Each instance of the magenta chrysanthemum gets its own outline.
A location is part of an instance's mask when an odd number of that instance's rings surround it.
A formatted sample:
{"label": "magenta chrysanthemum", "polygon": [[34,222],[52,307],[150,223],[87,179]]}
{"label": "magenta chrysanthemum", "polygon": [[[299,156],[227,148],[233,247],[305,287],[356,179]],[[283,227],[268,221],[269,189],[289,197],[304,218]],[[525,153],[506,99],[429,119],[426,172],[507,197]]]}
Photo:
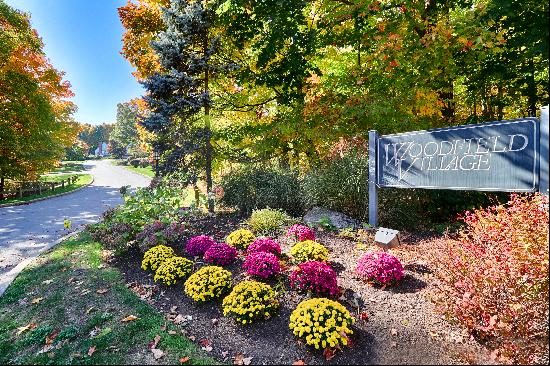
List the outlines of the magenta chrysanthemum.
{"label": "magenta chrysanthemum", "polygon": [[299,224],[295,224],[288,229],[286,235],[292,238],[298,242],[304,241],[306,240],[310,240],[314,241],[315,239],[315,233],[312,229],[307,226]]}
{"label": "magenta chrysanthemum", "polygon": [[210,247],[216,243],[211,237],[204,235],[199,235],[201,236],[196,236],[188,240],[185,247],[185,251],[191,256],[203,256],[204,254]]}
{"label": "magenta chrysanthemum", "polygon": [[243,263],[243,267],[249,275],[257,276],[264,279],[279,274],[281,271],[279,260],[274,254],[265,252],[255,252],[248,255]]}
{"label": "magenta chrysanthemum", "polygon": [[323,295],[327,294],[334,297],[338,292],[337,280],[337,276],[334,270],[325,262],[313,261],[309,261],[301,264],[292,273],[290,277],[292,287],[304,291],[311,291]]}
{"label": "magenta chrysanthemum", "polygon": [[247,249],[247,255],[256,252],[266,252],[271,253],[277,256],[281,254],[281,249],[278,243],[272,239],[268,238],[257,238]]}
{"label": "magenta chrysanthemum", "polygon": [[237,257],[237,250],[233,247],[225,243],[216,243],[209,247],[206,251],[204,255],[204,260],[209,263],[222,266],[230,264],[234,262]]}
{"label": "magenta chrysanthemum", "polygon": [[356,273],[358,277],[366,281],[372,281],[381,285],[389,285],[394,284],[400,280],[404,276],[403,267],[397,257],[385,252],[368,252],[359,259],[356,269]]}

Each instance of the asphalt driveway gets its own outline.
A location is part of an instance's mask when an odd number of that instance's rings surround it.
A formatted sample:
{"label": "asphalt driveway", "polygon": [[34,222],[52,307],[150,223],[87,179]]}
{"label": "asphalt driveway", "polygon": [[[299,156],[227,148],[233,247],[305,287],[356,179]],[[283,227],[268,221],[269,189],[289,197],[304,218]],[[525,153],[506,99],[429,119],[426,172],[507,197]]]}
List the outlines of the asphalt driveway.
{"label": "asphalt driveway", "polygon": [[25,205],[0,208],[0,296],[25,264],[45,250],[49,248],[70,232],[64,228],[64,220],[69,219],[72,224],[71,231],[90,223],[97,222],[104,211],[121,203],[122,199],[119,188],[124,185],[135,187],[147,186],[151,182],[149,178],[112,164],[107,160],[85,161],[86,172],[94,175],[94,182],[89,186],[73,193]]}

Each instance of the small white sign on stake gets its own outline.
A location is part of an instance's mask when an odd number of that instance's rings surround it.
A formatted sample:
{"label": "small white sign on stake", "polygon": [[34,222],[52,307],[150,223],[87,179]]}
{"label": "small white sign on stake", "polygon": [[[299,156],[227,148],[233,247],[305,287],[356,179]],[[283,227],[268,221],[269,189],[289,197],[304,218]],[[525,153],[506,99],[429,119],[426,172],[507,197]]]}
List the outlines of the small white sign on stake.
{"label": "small white sign on stake", "polygon": [[386,249],[391,248],[397,247],[401,244],[400,239],[400,234],[398,230],[389,229],[380,227],[377,231],[375,235],[374,243]]}

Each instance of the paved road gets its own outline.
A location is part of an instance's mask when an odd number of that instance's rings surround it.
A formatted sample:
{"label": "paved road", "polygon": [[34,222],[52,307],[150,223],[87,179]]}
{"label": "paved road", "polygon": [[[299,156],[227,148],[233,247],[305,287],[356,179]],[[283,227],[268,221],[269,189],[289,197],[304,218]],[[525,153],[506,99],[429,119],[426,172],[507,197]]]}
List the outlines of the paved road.
{"label": "paved road", "polygon": [[134,187],[141,187],[149,184],[150,179],[104,160],[96,160],[84,162],[86,170],[94,176],[94,182],[89,186],[71,194],[25,205],[0,208],[0,295],[25,263],[53,245],[57,241],[68,233],[63,224],[65,218],[72,221],[72,231],[89,223],[98,221],[104,211],[110,207],[116,206],[123,201],[118,189],[125,184]]}

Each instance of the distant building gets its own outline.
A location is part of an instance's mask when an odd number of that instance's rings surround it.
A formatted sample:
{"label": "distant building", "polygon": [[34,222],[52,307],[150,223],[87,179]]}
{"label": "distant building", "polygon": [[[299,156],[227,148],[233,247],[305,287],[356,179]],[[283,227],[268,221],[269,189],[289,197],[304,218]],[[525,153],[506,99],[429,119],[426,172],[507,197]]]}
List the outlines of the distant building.
{"label": "distant building", "polygon": [[108,155],[107,143],[105,142],[101,142],[97,148],[95,149],[94,154],[96,156],[104,156]]}

